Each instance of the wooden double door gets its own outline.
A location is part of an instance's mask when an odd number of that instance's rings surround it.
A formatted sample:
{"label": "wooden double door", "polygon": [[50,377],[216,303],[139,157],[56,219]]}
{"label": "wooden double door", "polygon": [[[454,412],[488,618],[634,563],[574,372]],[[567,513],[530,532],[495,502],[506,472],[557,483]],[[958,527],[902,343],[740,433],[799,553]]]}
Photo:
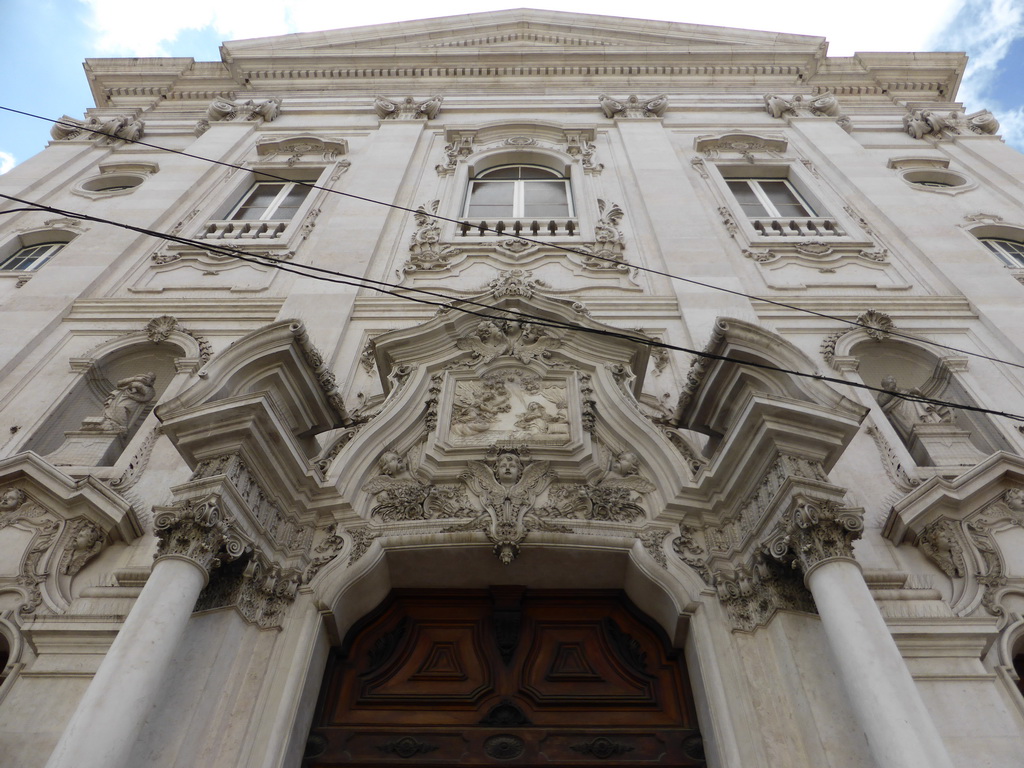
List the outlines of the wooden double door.
{"label": "wooden double door", "polygon": [[618,591],[532,591],[517,587],[496,587],[489,590],[461,591],[395,590],[377,611],[351,630],[343,646],[334,650],[329,660],[304,764],[312,768],[343,765],[382,768],[405,765],[700,766],[705,762],[682,654],[670,649],[662,632]]}

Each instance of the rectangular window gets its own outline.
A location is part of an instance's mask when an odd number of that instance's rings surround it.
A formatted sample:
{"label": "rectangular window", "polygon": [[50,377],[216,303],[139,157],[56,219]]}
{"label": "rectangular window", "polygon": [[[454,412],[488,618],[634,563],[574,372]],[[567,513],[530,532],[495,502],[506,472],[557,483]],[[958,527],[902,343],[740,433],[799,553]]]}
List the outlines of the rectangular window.
{"label": "rectangular window", "polygon": [[301,182],[261,181],[254,184],[226,219],[233,221],[290,221],[310,192],[310,188]]}
{"label": "rectangular window", "polygon": [[813,217],[817,215],[810,204],[801,196],[786,179],[767,179],[728,179],[726,183],[748,218],[776,218]]}
{"label": "rectangular window", "polygon": [[67,244],[63,242],[50,242],[20,248],[14,253],[0,263],[0,271],[32,271],[37,269]]}

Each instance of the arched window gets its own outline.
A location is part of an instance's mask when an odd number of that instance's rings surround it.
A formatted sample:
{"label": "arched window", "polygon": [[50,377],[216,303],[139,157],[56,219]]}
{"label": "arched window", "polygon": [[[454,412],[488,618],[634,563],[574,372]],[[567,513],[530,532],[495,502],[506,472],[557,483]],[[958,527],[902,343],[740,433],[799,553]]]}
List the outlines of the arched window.
{"label": "arched window", "polygon": [[0,262],[0,270],[7,271],[33,271],[37,269],[58,252],[66,246],[67,242],[45,242],[33,245],[23,246],[19,248]]}
{"label": "arched window", "polygon": [[568,218],[574,216],[568,178],[548,168],[534,165],[509,165],[488,169],[471,179],[466,200],[465,216],[470,219],[492,220],[506,218],[512,219],[525,218]]}
{"label": "arched window", "polygon": [[1000,237],[979,237],[980,241],[1006,265],[1013,268],[1024,268],[1024,242]]}

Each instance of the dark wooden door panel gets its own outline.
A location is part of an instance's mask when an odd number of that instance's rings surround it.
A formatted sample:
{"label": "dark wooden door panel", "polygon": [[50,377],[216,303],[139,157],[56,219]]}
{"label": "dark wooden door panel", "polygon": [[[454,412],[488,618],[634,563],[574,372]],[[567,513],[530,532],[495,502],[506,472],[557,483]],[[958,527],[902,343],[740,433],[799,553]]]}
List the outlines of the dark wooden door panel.
{"label": "dark wooden door panel", "polygon": [[535,591],[506,587],[487,591],[450,592],[398,590],[331,655],[310,743],[308,766],[478,765],[613,766],[644,765],[703,765],[688,681],[680,656],[669,648],[661,632],[619,593]]}

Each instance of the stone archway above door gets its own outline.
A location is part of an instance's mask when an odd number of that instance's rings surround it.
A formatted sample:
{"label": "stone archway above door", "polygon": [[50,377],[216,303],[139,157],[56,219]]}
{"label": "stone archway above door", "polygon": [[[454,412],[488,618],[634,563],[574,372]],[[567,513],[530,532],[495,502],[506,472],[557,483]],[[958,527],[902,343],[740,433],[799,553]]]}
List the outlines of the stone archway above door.
{"label": "stone archway above door", "polygon": [[703,754],[687,674],[681,654],[669,647],[662,632],[618,591],[527,590],[521,587],[495,587],[488,590],[397,590],[331,654],[311,735],[306,766],[489,765],[703,765]]}

